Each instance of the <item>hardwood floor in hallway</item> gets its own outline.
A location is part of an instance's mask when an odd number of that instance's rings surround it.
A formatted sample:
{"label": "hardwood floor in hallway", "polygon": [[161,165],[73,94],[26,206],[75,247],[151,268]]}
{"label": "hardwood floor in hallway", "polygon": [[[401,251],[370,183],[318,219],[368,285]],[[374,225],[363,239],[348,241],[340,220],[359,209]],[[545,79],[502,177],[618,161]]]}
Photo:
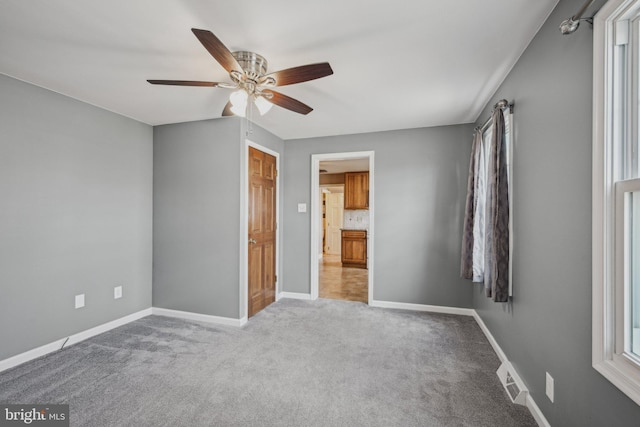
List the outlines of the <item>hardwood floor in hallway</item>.
{"label": "hardwood floor in hallway", "polygon": [[330,255],[324,254],[319,266],[319,298],[337,299],[353,301],[368,302],[368,270],[359,268],[342,267],[341,260],[339,255]]}

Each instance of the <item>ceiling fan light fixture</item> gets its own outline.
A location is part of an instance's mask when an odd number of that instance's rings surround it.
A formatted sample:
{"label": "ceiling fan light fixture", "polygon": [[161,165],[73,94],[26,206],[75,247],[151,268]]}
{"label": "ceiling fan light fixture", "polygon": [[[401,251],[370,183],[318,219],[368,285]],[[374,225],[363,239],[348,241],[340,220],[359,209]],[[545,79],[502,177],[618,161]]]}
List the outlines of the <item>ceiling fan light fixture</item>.
{"label": "ceiling fan light fixture", "polygon": [[270,110],[273,105],[272,103],[262,96],[256,96],[254,102],[261,116],[265,114]]}
{"label": "ceiling fan light fixture", "polygon": [[246,117],[246,112],[248,101],[248,93],[244,89],[240,89],[231,93],[229,99],[231,103],[231,111],[236,115],[242,117]]}
{"label": "ceiling fan light fixture", "polygon": [[235,105],[232,105],[230,109],[233,114],[240,117],[245,117],[246,115],[246,106],[243,108],[241,108]]}
{"label": "ceiling fan light fixture", "polygon": [[247,92],[243,89],[241,89],[231,93],[229,99],[233,106],[244,109],[246,109],[246,108],[248,101],[248,96]]}

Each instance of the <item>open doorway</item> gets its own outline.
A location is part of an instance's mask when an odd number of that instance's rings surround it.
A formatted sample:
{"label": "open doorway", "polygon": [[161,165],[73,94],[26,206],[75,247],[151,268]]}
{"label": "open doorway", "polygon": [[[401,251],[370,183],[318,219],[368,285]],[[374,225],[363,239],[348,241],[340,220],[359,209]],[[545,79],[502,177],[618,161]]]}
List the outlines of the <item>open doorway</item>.
{"label": "open doorway", "polygon": [[325,298],[358,301],[367,303],[372,299],[373,247],[373,199],[372,194],[373,152],[358,152],[317,155],[313,156],[312,178],[313,194],[311,211],[312,215],[312,298]]}

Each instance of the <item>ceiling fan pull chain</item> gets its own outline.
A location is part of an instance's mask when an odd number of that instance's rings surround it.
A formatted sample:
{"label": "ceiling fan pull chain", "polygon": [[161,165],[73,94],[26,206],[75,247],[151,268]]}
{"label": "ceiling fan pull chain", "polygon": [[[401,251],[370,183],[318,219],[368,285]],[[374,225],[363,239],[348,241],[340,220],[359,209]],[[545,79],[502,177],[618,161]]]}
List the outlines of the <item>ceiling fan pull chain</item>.
{"label": "ceiling fan pull chain", "polygon": [[248,101],[247,108],[245,117],[246,123],[246,130],[247,128],[246,136],[250,136],[253,132],[253,125],[252,121],[253,111],[253,101],[252,99],[249,103]]}

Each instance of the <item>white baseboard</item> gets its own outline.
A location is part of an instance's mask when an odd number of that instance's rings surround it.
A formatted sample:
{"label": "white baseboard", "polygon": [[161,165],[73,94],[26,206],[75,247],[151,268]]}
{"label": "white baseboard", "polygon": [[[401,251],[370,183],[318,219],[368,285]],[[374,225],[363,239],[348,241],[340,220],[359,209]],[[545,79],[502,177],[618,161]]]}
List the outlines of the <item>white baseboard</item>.
{"label": "white baseboard", "polygon": [[291,292],[281,292],[280,294],[280,298],[300,299],[303,300],[310,300],[312,299],[310,294],[299,293]]}
{"label": "white baseboard", "polygon": [[152,309],[148,308],[137,312],[72,335],[55,341],[6,359],[0,361],[0,372],[9,369],[47,354],[61,349],[63,345],[67,347],[120,326],[121,326],[152,314]]}
{"label": "white baseboard", "polygon": [[[497,355],[501,362],[508,362],[506,355],[499,345],[482,319],[479,315],[476,310],[473,310],[473,316]],[[540,409],[535,402],[530,393],[527,393],[526,406],[540,427],[550,427],[549,423]]]}
{"label": "white baseboard", "polygon": [[527,396],[527,400],[526,405],[532,415],[540,427],[551,427],[549,422],[547,421],[542,412],[533,399],[530,393]]}
{"label": "white baseboard", "polygon": [[460,315],[473,316],[475,311],[473,309],[442,306],[428,305],[409,303],[404,303],[376,300],[369,301],[369,306],[375,307],[407,310],[429,312]]}
{"label": "white baseboard", "polygon": [[497,342],[482,319],[475,310],[473,316],[479,326],[491,345],[501,362],[508,361],[506,355]]}
{"label": "white baseboard", "polygon": [[[506,355],[495,339],[486,325],[475,309],[471,309],[452,307],[438,306],[407,303],[402,303],[386,301],[380,301],[374,300],[369,302],[369,306],[376,307],[398,309],[440,313],[472,316],[483,332],[501,362],[508,361]],[[530,393],[527,396],[526,405],[532,415],[540,427],[550,427],[549,423],[540,409],[535,402]]]}
{"label": "white baseboard", "polygon": [[0,361],[0,372],[14,367],[60,349],[67,338],[64,338],[36,348]]}
{"label": "white baseboard", "polygon": [[209,323],[238,327],[243,326],[247,321],[246,317],[239,319],[218,316],[168,309],[164,308],[152,307],[152,314],[155,315],[171,317],[204,322]]}
{"label": "white baseboard", "polygon": [[235,319],[167,309],[153,307],[143,310],[103,324],[44,345],[0,361],[0,372],[14,367],[53,352],[60,350],[63,346],[67,347],[92,337],[129,323],[152,314],[186,319],[233,326],[242,326],[248,322],[246,316],[241,319]]}

